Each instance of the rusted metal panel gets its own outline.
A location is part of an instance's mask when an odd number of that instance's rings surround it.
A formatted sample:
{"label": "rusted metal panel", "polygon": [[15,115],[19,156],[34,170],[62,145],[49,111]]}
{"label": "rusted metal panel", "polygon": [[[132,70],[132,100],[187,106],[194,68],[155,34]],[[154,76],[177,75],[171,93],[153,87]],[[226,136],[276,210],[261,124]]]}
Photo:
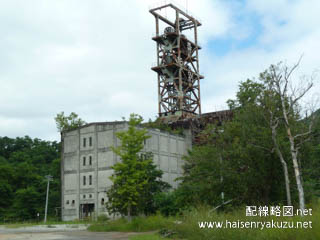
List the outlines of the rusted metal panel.
{"label": "rusted metal panel", "polygon": [[192,136],[192,140],[193,144],[201,144],[206,140],[204,140],[200,138],[200,134],[208,125],[209,124],[215,124],[220,125],[227,121],[230,121],[233,117],[233,112],[230,110],[222,110],[224,111],[220,111],[205,113],[201,115],[199,115],[195,116],[197,117],[174,120],[170,122],[168,122],[168,125],[173,129],[182,128],[191,130]]}

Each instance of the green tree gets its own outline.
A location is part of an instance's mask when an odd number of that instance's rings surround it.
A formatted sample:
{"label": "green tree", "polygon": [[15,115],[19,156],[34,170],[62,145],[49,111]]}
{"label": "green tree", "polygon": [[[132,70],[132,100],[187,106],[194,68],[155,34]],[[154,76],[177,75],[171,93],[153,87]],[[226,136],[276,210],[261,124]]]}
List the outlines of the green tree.
{"label": "green tree", "polygon": [[153,195],[167,187],[167,185],[160,180],[162,174],[161,170],[157,170],[153,163],[151,154],[142,154],[141,152],[144,147],[144,142],[151,137],[147,135],[147,130],[139,127],[143,120],[141,116],[135,114],[131,114],[128,124],[128,131],[117,132],[117,136],[121,142],[121,146],[111,149],[121,158],[121,162],[116,163],[113,167],[114,173],[110,178],[114,184],[107,193],[108,197],[107,208],[110,213],[119,213],[128,216],[129,220],[133,216],[143,212],[153,211],[151,210]]}
{"label": "green tree", "polygon": [[146,153],[141,156],[143,159],[148,161],[148,163],[145,168],[146,174],[148,181],[146,185],[145,185],[141,194],[141,198],[139,200],[137,209],[141,212],[142,212],[146,215],[155,214],[157,210],[158,210],[156,205],[155,204],[155,196],[161,192],[165,191],[171,188],[171,186],[167,183],[161,180],[162,174],[163,174],[162,170],[157,169],[156,165],[153,164],[153,154],[149,152],[147,153]]}
{"label": "green tree", "polygon": [[13,193],[12,186],[13,173],[14,169],[13,168],[4,158],[0,156],[0,206],[0,215],[5,215],[6,210],[11,206],[12,202]]}
{"label": "green tree", "polygon": [[[291,195],[295,196],[293,202],[299,201],[300,208],[304,208],[304,194],[301,175],[305,172],[304,182],[308,184],[309,193],[314,190],[319,193],[317,186],[319,181],[316,176],[319,171],[318,157],[319,151],[318,139],[311,140],[313,135],[319,134],[319,128],[313,128],[316,114],[312,114],[304,118],[301,114],[301,106],[299,102],[312,86],[312,82],[308,82],[289,91],[290,81],[290,76],[296,65],[292,69],[281,65],[273,66],[261,74],[258,80],[248,80],[241,83],[235,99],[227,101],[234,114],[233,119],[220,126],[212,126],[201,133],[205,141],[203,146],[195,146],[186,159],[185,170],[182,187],[191,192],[193,204],[202,203],[218,206],[220,193],[224,192],[226,200],[233,199],[233,204],[261,204],[282,203],[286,200],[291,206]],[[290,187],[289,183],[297,180],[297,186]]]}
{"label": "green tree", "polygon": [[[232,199],[232,204],[236,205],[247,204],[268,204],[275,202],[283,201],[285,185],[281,173],[281,163],[274,149],[274,145],[272,141],[272,133],[266,113],[269,110],[265,108],[266,87],[262,81],[248,80],[241,83],[235,99],[227,101],[234,114],[232,121],[224,122],[222,126],[209,126],[206,130],[201,133],[206,140],[204,145],[194,147],[186,159],[185,170],[182,187],[189,190],[194,199],[192,201],[195,205],[202,203],[217,206],[224,202]],[[284,140],[285,131],[278,131],[277,139],[281,148],[286,145]],[[288,156],[289,151],[283,151],[284,158]]]}
{"label": "green tree", "polygon": [[[16,221],[20,219],[30,219],[36,217],[35,212],[43,213],[44,211],[46,192],[46,182],[43,176],[50,174],[54,176],[54,182],[50,185],[49,204],[49,215],[53,216],[55,208],[60,206],[60,144],[56,142],[52,142],[35,139],[26,136],[13,139],[6,137],[0,137],[0,214],[3,219],[11,218]],[[35,201],[33,201],[28,210],[28,197],[35,197]]]}
{"label": "green tree", "polygon": [[55,118],[57,128],[59,132],[75,129],[87,123],[80,118],[79,118],[77,114],[73,112],[68,116],[65,116],[63,111],[60,114],[59,112]]}
{"label": "green tree", "polygon": [[279,176],[281,172],[281,166],[274,153],[270,150],[272,147],[270,143],[270,135],[267,128],[262,126],[262,119],[249,110],[243,109],[236,113],[233,120],[220,126],[212,125],[202,134],[207,136],[207,142],[200,146],[194,146],[187,157],[185,161],[183,181],[180,188],[189,191],[188,202],[193,205],[206,204],[215,207],[231,200],[233,205],[254,204],[269,204],[283,198],[281,188],[281,180]]}
{"label": "green tree", "polygon": [[36,218],[36,214],[41,211],[42,213],[42,209],[38,202],[44,203],[41,201],[41,195],[34,186],[31,186],[24,189],[20,189],[15,193],[15,197],[13,203],[13,207],[12,209],[13,215],[23,220],[33,219]]}

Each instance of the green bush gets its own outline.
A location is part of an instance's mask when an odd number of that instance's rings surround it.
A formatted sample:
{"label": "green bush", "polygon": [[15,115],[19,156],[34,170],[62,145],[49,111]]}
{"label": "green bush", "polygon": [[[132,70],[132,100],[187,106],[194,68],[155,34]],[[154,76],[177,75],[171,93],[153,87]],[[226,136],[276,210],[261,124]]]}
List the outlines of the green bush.
{"label": "green bush", "polygon": [[173,190],[175,191],[164,192],[158,193],[160,194],[155,195],[154,199],[155,207],[161,214],[168,217],[169,216],[175,216],[182,213],[182,212],[191,208],[192,204],[188,201],[188,196],[186,195],[190,195],[187,189],[186,189],[182,187],[178,187],[180,188]]}
{"label": "green bush", "polygon": [[173,216],[177,214],[180,210],[176,200],[176,196],[175,192],[163,192],[161,193],[156,195],[154,200],[156,209],[163,215],[168,217],[169,216]]}

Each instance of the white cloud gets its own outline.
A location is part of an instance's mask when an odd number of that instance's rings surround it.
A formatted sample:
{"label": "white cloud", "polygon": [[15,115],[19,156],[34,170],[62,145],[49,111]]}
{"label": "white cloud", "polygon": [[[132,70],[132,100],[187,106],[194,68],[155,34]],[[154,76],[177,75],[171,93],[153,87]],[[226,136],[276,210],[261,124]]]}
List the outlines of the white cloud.
{"label": "white cloud", "polygon": [[[156,61],[155,44],[151,39],[155,27],[154,18],[149,12],[149,5],[159,1],[138,0],[134,1],[106,1],[102,0],[92,1],[79,0],[61,1],[48,1],[34,0],[30,2],[16,0],[12,1],[0,1],[0,54],[0,135],[13,137],[26,135],[47,139],[58,139],[59,135],[56,131],[53,117],[60,111],[70,112],[74,111],[87,121],[109,121],[118,120],[132,112],[139,113],[147,119],[157,114],[157,81],[156,74],[150,70],[151,64]],[[224,109],[226,100],[234,96],[239,81],[258,74],[271,64],[281,60],[296,61],[303,52],[304,56],[300,72],[309,73],[319,66],[319,20],[317,16],[319,5],[316,0],[309,4],[305,1],[266,1],[249,1],[244,5],[234,1],[215,1],[209,0],[195,1],[188,0],[187,5],[194,15],[200,18],[203,24],[199,29],[199,41],[203,48],[200,52],[200,65],[205,78],[201,84],[202,107],[204,112]],[[233,50],[220,57],[209,51],[210,41],[214,39],[247,39],[254,30],[248,16],[253,13],[259,15],[263,29],[258,44],[245,49]],[[181,5],[186,6],[186,0],[175,0]],[[276,15],[280,8],[282,16]]]}
{"label": "white cloud", "polygon": [[[289,66],[297,62],[302,54],[303,56],[300,66],[293,77],[299,80],[299,76],[306,74],[310,76],[315,70],[320,69],[320,48],[319,44],[320,38],[320,30],[318,27],[320,23],[320,18],[317,16],[320,9],[320,2],[316,1],[249,1],[242,7],[241,12],[248,15],[253,14],[259,15],[260,23],[250,23],[253,25],[262,24],[261,34],[257,43],[247,48],[232,50],[227,53],[223,56],[218,56],[213,53],[203,52],[202,65],[202,69],[206,70],[205,74],[206,78],[202,83],[203,95],[202,104],[214,104],[220,109],[222,108],[218,106],[225,106],[225,101],[233,95],[234,99],[239,82],[254,77],[258,77],[258,74],[273,64],[283,61]],[[320,85],[318,80],[312,91],[313,93],[320,92]],[[240,29],[244,22],[233,22],[235,29],[238,24]]]}

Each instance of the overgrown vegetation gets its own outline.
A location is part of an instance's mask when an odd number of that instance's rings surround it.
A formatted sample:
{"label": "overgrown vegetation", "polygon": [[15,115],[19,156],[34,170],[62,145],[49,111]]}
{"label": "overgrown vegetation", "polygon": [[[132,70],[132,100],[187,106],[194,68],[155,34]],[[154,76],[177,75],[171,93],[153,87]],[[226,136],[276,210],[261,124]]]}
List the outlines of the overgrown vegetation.
{"label": "overgrown vegetation", "polygon": [[[220,206],[227,208],[245,205],[256,205],[287,204],[302,208],[305,200],[309,202],[315,197],[319,197],[320,184],[319,179],[320,165],[319,161],[320,155],[319,141],[320,127],[316,115],[312,112],[306,115],[299,101],[309,88],[297,87],[291,95],[283,90],[279,92],[278,84],[290,85],[290,82],[279,83],[280,79],[288,79],[288,69],[273,66],[259,76],[258,80],[248,80],[240,84],[236,99],[228,101],[230,108],[234,113],[234,118],[220,126],[212,125],[202,132],[206,140],[202,145],[193,147],[186,159],[185,170],[183,181],[178,190],[185,198],[183,202],[189,206],[208,205],[213,207]],[[226,206],[222,205],[227,201],[231,202]],[[288,168],[285,172],[284,164]]]}
{"label": "overgrown vegetation", "polygon": [[167,124],[160,120],[162,119],[158,118],[154,121],[153,122],[150,118],[149,121],[141,124],[144,127],[149,128],[158,129],[162,131],[169,132],[169,133],[179,135],[184,136],[184,129],[181,127],[176,128],[174,129]]}
{"label": "overgrown vegetation", "polygon": [[[313,207],[314,214],[312,216],[298,217],[300,216],[292,217],[245,217],[245,207],[239,209],[240,210],[229,213],[222,213],[210,212],[211,208],[206,207],[195,209],[190,212],[186,212],[180,224],[174,224],[169,228],[175,232],[176,232],[175,239],[186,239],[199,240],[216,239],[227,240],[231,239],[244,240],[257,240],[255,239],[264,240],[302,240],[300,239],[309,240],[320,239],[320,222],[317,220],[320,218],[319,209],[319,205]],[[288,228],[284,229],[276,228],[264,228],[262,231],[261,228],[254,229],[236,228],[200,228],[198,223],[207,221],[208,222],[219,221],[225,224],[226,220],[230,222],[256,222],[261,221],[265,222],[270,221],[286,221],[295,223],[299,221],[307,222],[312,221],[312,228],[294,228],[296,229]]]}
{"label": "overgrown vegetation", "polygon": [[109,231],[132,232],[142,232],[153,231],[158,230],[162,228],[166,228],[172,224],[173,224],[174,220],[173,218],[168,218],[164,217],[160,214],[156,215],[145,217],[144,216],[134,217],[131,222],[124,218],[122,218],[115,220],[111,220],[103,223],[93,224],[88,228],[89,231],[100,232]]}
{"label": "overgrown vegetation", "polygon": [[[189,211],[184,211],[182,215],[175,217],[165,218],[160,215],[145,217],[136,217],[130,222],[123,218],[116,220],[98,224],[94,224],[89,227],[89,231],[111,231],[134,232],[143,232],[159,230],[157,234],[153,233],[138,235],[131,239],[163,239],[164,236],[168,236],[172,239],[186,239],[199,240],[216,239],[227,240],[231,239],[244,240],[280,240],[299,240],[303,239],[310,240],[319,239],[320,235],[320,223],[318,220],[320,216],[319,208],[320,202],[306,206],[313,209],[312,214],[304,217],[299,216],[289,217],[277,216],[255,217],[245,216],[245,206],[241,206],[237,210],[233,210],[229,212],[222,212],[212,211],[212,207],[208,206],[200,206]],[[241,222],[263,222],[266,224],[262,230],[261,224],[256,228],[231,228],[230,226],[241,225]],[[204,228],[199,227],[202,222],[222,222],[222,227]],[[287,228],[275,228],[267,227],[267,222],[287,222]],[[301,227],[304,221],[309,226],[305,228]],[[226,221],[231,223],[225,229]],[[297,228],[289,228],[289,226],[297,226]],[[301,224],[296,222],[302,222]]]}
{"label": "overgrown vegetation", "polygon": [[63,111],[62,113],[58,113],[55,118],[56,126],[59,132],[61,133],[65,131],[69,131],[70,130],[75,129],[87,123],[79,117],[76,113],[72,112],[71,112],[69,116],[65,116]]}

